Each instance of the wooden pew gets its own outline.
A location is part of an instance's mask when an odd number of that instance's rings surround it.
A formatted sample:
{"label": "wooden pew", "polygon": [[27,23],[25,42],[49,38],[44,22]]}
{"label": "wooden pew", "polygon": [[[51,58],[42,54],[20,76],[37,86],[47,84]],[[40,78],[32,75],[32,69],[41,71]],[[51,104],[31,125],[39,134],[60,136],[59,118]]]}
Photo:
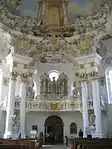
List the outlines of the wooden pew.
{"label": "wooden pew", "polygon": [[94,147],[92,148],[97,149],[97,147],[102,148],[106,147],[106,144],[108,148],[112,148],[112,140],[110,139],[100,139],[96,138],[90,139],[84,138],[80,139],[78,138],[74,138],[76,139],[72,139],[69,143],[71,143],[69,146],[70,149],[86,149]]}
{"label": "wooden pew", "polygon": [[88,144],[90,145],[86,144],[88,145],[82,145],[82,147],[80,148],[85,149],[93,149],[91,148],[96,149],[103,149],[101,148],[106,149],[112,149],[112,145],[106,144],[90,144],[92,145]]}
{"label": "wooden pew", "polygon": [[0,144],[0,149],[28,149],[28,146],[20,145],[12,145],[4,144]]}
{"label": "wooden pew", "polygon": [[[36,141],[35,143],[35,140],[27,140],[23,139],[22,141],[22,139],[18,140],[10,140],[6,139],[5,141],[5,139],[1,139],[0,142],[0,149],[3,149],[1,148],[6,149],[4,148],[8,149],[12,149],[10,148],[14,149],[12,148],[17,149],[15,148],[20,149],[36,149],[34,148],[39,149],[40,149],[42,145],[41,146],[41,142]],[[38,144],[38,146],[36,145],[35,147],[35,144]]]}

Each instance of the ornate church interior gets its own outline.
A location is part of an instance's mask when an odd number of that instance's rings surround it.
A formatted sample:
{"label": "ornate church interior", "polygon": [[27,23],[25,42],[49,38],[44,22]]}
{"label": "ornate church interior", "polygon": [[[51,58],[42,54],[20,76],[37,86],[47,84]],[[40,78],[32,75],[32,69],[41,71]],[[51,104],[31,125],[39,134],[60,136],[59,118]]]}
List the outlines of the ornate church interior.
{"label": "ornate church interior", "polygon": [[18,138],[20,132],[21,134],[21,138],[37,138],[42,134],[46,143],[51,143],[47,136],[51,133],[55,138],[55,143],[61,144],[66,136],[71,138],[78,137],[79,130],[82,129],[85,138],[89,130],[93,138],[112,138],[112,77],[112,4],[111,0],[31,0],[0,0],[0,138]]}

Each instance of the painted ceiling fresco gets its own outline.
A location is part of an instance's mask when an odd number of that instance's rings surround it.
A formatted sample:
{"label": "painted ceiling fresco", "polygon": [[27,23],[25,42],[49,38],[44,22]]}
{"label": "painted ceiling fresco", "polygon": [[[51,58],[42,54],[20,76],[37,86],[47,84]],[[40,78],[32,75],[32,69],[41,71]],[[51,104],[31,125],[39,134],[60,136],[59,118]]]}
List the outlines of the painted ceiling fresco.
{"label": "painted ceiling fresco", "polygon": [[[100,6],[101,1],[99,0],[69,0],[69,10],[70,18],[76,17],[77,16],[81,16],[90,15],[97,11],[101,5]],[[8,5],[7,6],[9,11],[14,14],[16,15],[27,16],[36,17],[38,9],[38,3],[37,1],[39,0],[21,0],[20,5],[20,6],[16,8],[12,5]],[[14,0],[6,0],[7,4],[8,2],[9,1],[11,2],[12,1],[12,3],[13,5],[13,1],[16,1]]]}

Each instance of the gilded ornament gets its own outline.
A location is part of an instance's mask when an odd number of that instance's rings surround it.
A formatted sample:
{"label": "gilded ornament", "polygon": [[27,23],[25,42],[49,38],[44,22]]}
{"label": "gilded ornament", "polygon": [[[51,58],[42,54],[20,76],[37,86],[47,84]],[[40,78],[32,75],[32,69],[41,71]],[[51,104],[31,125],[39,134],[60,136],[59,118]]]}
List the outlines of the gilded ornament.
{"label": "gilded ornament", "polygon": [[62,106],[58,103],[52,102],[51,104],[50,102],[50,106],[51,110],[55,111],[60,109],[61,107]]}
{"label": "gilded ornament", "polygon": [[80,69],[84,69],[84,64],[80,64]]}
{"label": "gilded ornament", "polygon": [[28,75],[26,74],[22,74],[21,77],[21,82],[27,82],[28,81],[27,78],[28,80]]}
{"label": "gilded ornament", "polygon": [[51,38],[52,43],[57,43],[57,38],[54,34]]}
{"label": "gilded ornament", "polygon": [[28,65],[26,64],[24,64],[24,68],[27,69],[28,67]]}

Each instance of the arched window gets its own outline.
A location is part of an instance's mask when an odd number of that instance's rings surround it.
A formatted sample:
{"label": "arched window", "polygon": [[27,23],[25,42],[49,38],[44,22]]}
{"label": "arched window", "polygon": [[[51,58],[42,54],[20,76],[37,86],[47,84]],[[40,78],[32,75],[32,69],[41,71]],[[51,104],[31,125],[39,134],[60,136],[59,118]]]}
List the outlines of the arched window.
{"label": "arched window", "polygon": [[52,82],[54,77],[56,82],[59,77],[59,72],[55,70],[50,70],[52,71],[48,72],[50,80],[51,80]]}
{"label": "arched window", "polygon": [[108,97],[108,103],[111,104],[112,104],[112,67],[108,67],[110,68],[107,68],[105,72],[106,80],[106,84]]}
{"label": "arched window", "polygon": [[77,124],[75,123],[71,123],[70,126],[70,134],[77,134]]}

